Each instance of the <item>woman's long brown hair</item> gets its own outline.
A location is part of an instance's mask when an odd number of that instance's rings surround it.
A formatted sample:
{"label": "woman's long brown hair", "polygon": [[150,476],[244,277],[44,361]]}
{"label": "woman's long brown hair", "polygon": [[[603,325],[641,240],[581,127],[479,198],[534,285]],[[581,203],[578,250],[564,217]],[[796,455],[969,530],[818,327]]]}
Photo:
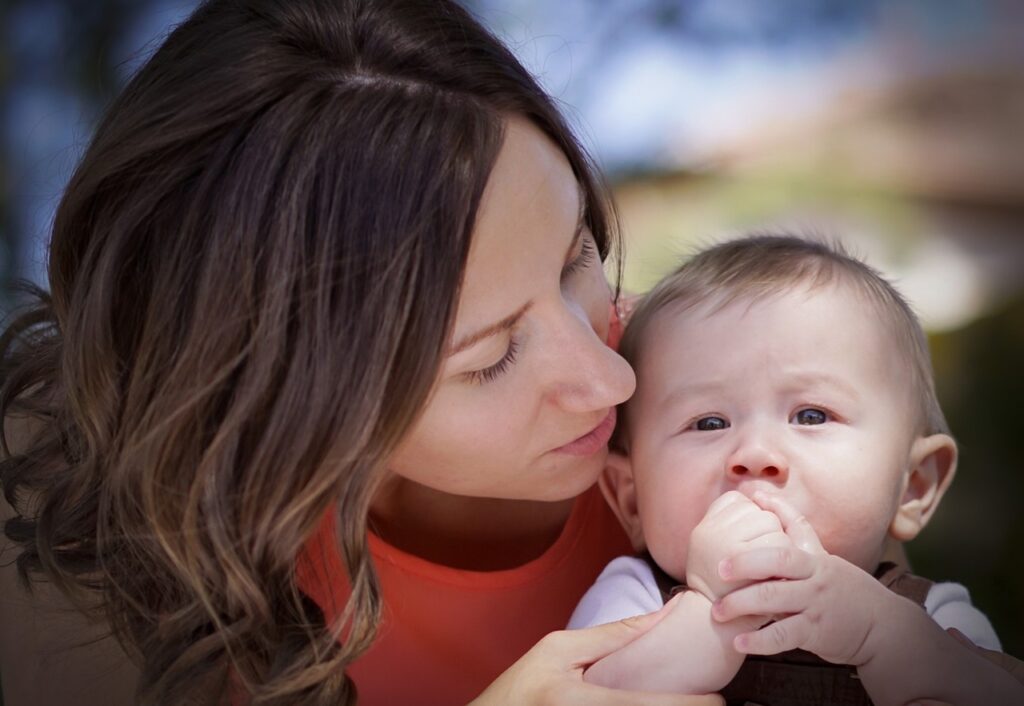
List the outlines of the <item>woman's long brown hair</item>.
{"label": "woman's long brown hair", "polygon": [[[32,436],[11,448],[4,434],[0,484],[19,515],[5,524],[6,535],[21,547],[17,568],[26,582],[42,575],[84,604],[96,600],[121,641],[142,663],[139,701],[146,704],[223,703],[235,688],[259,704],[338,704],[356,700],[344,668],[369,647],[380,619],[380,593],[367,548],[366,521],[370,500],[390,453],[424,405],[439,367],[455,309],[479,200],[500,146],[507,114],[524,114],[561,146],[588,196],[590,226],[607,254],[613,228],[594,172],[548,97],[506,49],[460,7],[448,1],[213,0],[176,29],[109,108],[59,204],[49,252],[49,293],[35,289],[33,304],[9,323],[1,340],[0,416],[28,418]],[[295,585],[296,556],[330,506],[337,506],[340,547],[352,584],[344,621],[331,626]]]}

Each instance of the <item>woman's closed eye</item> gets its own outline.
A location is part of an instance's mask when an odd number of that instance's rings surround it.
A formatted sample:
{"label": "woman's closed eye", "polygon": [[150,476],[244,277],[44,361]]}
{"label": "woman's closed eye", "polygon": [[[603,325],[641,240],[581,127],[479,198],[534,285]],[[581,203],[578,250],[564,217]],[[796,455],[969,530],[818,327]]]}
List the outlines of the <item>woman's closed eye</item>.
{"label": "woman's closed eye", "polygon": [[514,363],[519,351],[519,341],[513,334],[509,340],[508,347],[503,357],[494,364],[483,369],[471,371],[465,373],[466,379],[473,384],[480,385],[494,380],[506,372]]}
{"label": "woman's closed eye", "polygon": [[[505,354],[501,359],[491,366],[478,370],[471,371],[465,374],[467,380],[472,383],[478,385],[493,381],[508,371],[515,362],[520,349],[520,343],[513,334],[509,340],[509,344]],[[597,258],[598,253],[596,243],[592,235],[586,231],[580,238],[579,253],[563,267],[561,276],[563,280],[577,272],[584,270],[592,264]]]}
{"label": "woman's closed eye", "polygon": [[595,261],[597,254],[597,247],[592,235],[586,231],[580,238],[579,252],[570,262],[566,263],[562,270],[561,276],[563,280],[572,275],[589,267]]}

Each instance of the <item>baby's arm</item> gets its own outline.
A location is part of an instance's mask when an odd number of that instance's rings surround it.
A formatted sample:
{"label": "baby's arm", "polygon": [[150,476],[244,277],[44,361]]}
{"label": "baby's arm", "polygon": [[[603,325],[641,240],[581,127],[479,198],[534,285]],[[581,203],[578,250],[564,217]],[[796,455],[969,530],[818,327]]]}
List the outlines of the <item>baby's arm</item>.
{"label": "baby's arm", "polygon": [[712,620],[711,606],[714,599],[741,584],[728,584],[717,577],[717,562],[739,551],[760,546],[771,546],[789,542],[777,518],[771,513],[760,509],[741,494],[733,492],[724,495],[713,503],[690,539],[687,578],[691,589],[671,600],[669,612],[656,626],[621,650],[608,656],[591,666],[584,675],[586,681],[610,687],[649,691],[699,694],[717,691],[732,679],[745,657],[732,647],[735,636],[758,628],[766,620],[757,616],[743,616],[728,622]]}
{"label": "baby's arm", "polygon": [[621,689],[692,694],[710,693],[723,687],[735,674],[745,657],[731,646],[736,635],[755,629],[763,623],[763,619],[746,617],[725,623],[716,622],[711,616],[711,601],[697,591],[689,590],[670,599],[668,613],[657,625],[622,649],[598,661],[585,672],[584,680],[598,685]]}
{"label": "baby's arm", "polygon": [[750,614],[767,614],[787,616],[754,632],[736,637],[735,648],[747,654],[772,654],[798,648],[813,652],[829,662],[854,665],[871,700],[880,706],[931,699],[961,706],[988,703],[1008,703],[1019,690],[1001,669],[960,647],[920,606],[889,591],[866,572],[839,557],[825,553],[805,518],[777,498],[755,496],[756,501],[779,516],[796,549],[752,550],[736,556],[721,567],[726,578],[765,582],[739,589],[715,603],[714,616],[730,625],[737,617]]}

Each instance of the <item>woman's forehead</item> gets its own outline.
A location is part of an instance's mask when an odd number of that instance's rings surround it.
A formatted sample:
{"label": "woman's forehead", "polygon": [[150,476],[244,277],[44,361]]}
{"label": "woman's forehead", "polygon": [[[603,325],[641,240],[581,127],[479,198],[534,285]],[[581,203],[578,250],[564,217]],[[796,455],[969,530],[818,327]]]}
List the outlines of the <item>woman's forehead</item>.
{"label": "woman's forehead", "polygon": [[582,200],[579,185],[563,152],[533,124],[522,118],[509,118],[503,144],[484,191],[479,208],[461,293],[454,339],[502,319],[524,306],[544,283],[556,282],[580,221]]}

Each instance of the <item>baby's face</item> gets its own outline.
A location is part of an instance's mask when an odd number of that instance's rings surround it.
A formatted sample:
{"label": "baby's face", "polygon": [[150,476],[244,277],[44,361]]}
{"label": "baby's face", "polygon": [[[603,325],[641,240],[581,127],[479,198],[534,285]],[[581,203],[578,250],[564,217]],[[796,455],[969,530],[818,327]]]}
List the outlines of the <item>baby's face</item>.
{"label": "baby's face", "polygon": [[887,532],[898,505],[914,434],[915,413],[905,367],[872,307],[846,286],[832,285],[814,290],[799,290],[759,301],[739,300],[714,313],[705,305],[683,313],[662,311],[650,325],[637,366],[638,389],[629,405],[630,455],[636,484],[638,509],[647,546],[660,566],[675,577],[685,576],[688,537],[712,501],[728,489],[750,494],[757,489],[781,495],[808,518],[827,550],[871,571],[879,561]]}

